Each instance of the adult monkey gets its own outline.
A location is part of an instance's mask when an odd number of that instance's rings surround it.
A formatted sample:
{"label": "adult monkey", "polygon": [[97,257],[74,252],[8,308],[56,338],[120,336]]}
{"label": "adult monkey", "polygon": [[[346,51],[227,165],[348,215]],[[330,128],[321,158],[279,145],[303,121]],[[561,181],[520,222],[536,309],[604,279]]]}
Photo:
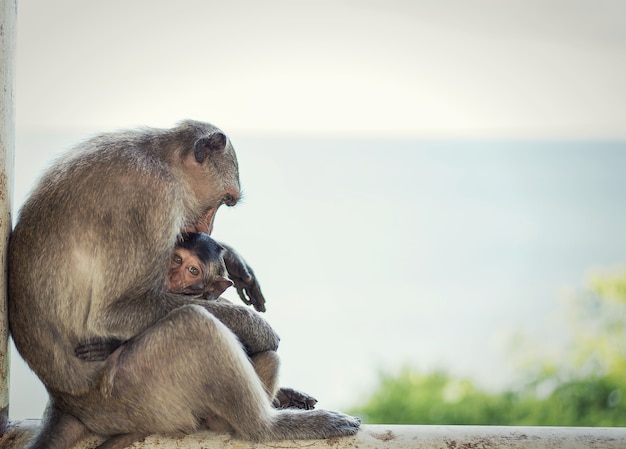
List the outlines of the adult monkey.
{"label": "adult monkey", "polygon": [[[193,431],[202,426],[204,419],[218,417],[228,423],[240,437],[254,441],[323,438],[355,434],[360,420],[340,413],[321,410],[274,410],[246,355],[276,350],[279,338],[257,313],[242,307],[165,292],[162,288],[177,235],[184,229],[211,232],[215,213],[221,204],[235,205],[239,197],[239,176],[235,152],[225,135],[212,125],[187,120],[171,130],[146,129],[101,135],[84,143],[48,170],[23,206],[9,246],[9,324],[18,351],[43,382],[52,398],[45,426],[31,447],[65,449],[89,432],[105,436]],[[108,338],[126,341],[106,361],[86,362],[74,356],[74,349],[82,342],[96,338]]]}

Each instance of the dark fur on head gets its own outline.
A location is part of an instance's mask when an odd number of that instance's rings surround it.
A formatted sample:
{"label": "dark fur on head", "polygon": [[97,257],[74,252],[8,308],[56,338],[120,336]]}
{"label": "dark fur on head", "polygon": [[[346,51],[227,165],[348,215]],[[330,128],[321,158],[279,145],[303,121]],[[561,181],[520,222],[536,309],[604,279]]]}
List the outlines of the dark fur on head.
{"label": "dark fur on head", "polygon": [[190,232],[182,234],[181,239],[177,242],[177,246],[188,250],[198,255],[199,258],[206,264],[210,263],[215,257],[221,257],[226,249],[205,233]]}

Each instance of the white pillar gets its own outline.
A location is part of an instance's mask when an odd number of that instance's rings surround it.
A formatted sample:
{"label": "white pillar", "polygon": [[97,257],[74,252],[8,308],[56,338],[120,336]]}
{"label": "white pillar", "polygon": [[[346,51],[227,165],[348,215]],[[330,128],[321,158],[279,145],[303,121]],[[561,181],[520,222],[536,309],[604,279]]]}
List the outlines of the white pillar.
{"label": "white pillar", "polygon": [[15,42],[16,0],[0,0],[0,434],[4,433],[8,422],[9,396],[8,390],[9,362],[8,338],[7,303],[7,251],[9,234],[12,228],[11,215],[11,208],[13,188],[14,146],[15,139],[14,128],[14,64]]}

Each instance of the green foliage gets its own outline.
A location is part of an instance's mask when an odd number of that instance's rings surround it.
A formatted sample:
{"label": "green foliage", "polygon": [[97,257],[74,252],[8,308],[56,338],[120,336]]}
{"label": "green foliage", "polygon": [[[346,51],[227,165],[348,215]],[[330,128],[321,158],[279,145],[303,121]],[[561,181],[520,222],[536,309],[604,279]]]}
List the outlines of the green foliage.
{"label": "green foliage", "polygon": [[424,374],[415,369],[405,368],[396,374],[380,373],[379,387],[366,402],[350,411],[359,416],[367,423],[424,424],[595,426],[626,426],[626,347],[625,343],[626,313],[626,272],[616,276],[597,277],[591,280],[589,290],[571,299],[568,305],[574,337],[566,353],[567,357],[559,364],[546,360],[535,361],[536,370],[528,370],[526,380],[522,385],[501,393],[490,393],[480,390],[472,381],[455,379],[442,372]]}
{"label": "green foliage", "polygon": [[367,423],[421,424],[507,424],[511,418],[510,412],[523,404],[518,403],[521,397],[509,393],[498,395],[489,394],[478,390],[470,380],[455,380],[440,372],[423,375],[414,370],[406,368],[396,375],[381,374],[380,379],[380,386],[365,405],[351,411],[363,418]]}

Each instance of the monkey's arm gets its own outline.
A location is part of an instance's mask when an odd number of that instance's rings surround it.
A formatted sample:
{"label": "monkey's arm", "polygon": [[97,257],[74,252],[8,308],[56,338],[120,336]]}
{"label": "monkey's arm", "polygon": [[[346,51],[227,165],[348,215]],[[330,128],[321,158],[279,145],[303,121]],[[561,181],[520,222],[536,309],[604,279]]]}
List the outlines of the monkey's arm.
{"label": "monkey's arm", "polygon": [[[232,303],[222,298],[217,301],[200,300],[183,295],[170,295],[171,300],[175,299],[178,306],[191,303],[201,305],[217,318],[237,336],[244,347],[246,353],[250,356],[266,351],[276,351],[279,344],[280,338],[265,319],[258,313],[244,306]],[[101,361],[107,358],[124,342],[120,339],[103,337],[98,337],[82,342],[75,348],[75,356],[81,360],[90,361]]]}
{"label": "monkey's arm", "polygon": [[252,355],[266,351],[276,351],[279,344],[280,338],[265,319],[258,313],[248,308],[225,301],[203,301],[202,305],[232,331],[237,336],[244,347],[248,355]]}
{"label": "monkey's arm", "polygon": [[266,312],[265,299],[261,291],[260,285],[251,267],[246,262],[241,255],[236,252],[233,248],[220,242],[220,245],[224,247],[225,251],[223,256],[226,267],[230,278],[233,282],[238,293],[243,302],[248,305],[253,305],[256,310],[260,312]]}

